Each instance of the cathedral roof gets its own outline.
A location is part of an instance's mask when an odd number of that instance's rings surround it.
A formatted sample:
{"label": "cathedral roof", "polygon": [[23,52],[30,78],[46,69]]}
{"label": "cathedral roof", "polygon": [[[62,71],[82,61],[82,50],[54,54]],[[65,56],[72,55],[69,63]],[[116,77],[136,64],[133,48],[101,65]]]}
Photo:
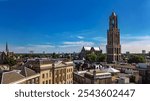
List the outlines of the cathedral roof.
{"label": "cathedral roof", "polygon": [[85,50],[90,51],[91,49],[91,47],[84,47]]}
{"label": "cathedral roof", "polygon": [[84,51],[91,51],[91,49],[94,49],[94,51],[101,51],[100,47],[82,47],[86,50]]}
{"label": "cathedral roof", "polygon": [[95,51],[100,51],[100,48],[98,47],[93,47]]}

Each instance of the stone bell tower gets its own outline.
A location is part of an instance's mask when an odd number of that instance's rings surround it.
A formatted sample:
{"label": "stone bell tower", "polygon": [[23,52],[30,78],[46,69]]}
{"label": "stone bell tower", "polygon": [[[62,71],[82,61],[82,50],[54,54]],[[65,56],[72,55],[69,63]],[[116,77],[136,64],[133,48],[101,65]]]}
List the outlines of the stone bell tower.
{"label": "stone bell tower", "polygon": [[121,52],[120,37],[120,30],[118,28],[118,23],[117,14],[116,16],[115,12],[112,12],[111,16],[109,18],[109,28],[107,32],[107,44],[106,48],[107,52],[107,61],[108,63],[112,63],[119,62],[121,59]]}

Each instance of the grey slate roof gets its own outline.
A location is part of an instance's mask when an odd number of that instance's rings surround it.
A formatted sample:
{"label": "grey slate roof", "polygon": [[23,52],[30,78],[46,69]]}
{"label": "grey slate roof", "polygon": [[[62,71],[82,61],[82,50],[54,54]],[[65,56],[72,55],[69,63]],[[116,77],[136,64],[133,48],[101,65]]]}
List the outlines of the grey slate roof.
{"label": "grey slate roof", "polygon": [[11,72],[6,72],[2,73],[1,85],[2,84],[7,84],[20,80],[24,78],[24,76],[15,71],[9,71]]}
{"label": "grey slate roof", "polygon": [[36,72],[35,71],[31,69],[26,67],[22,67],[20,74],[21,74],[26,77],[34,75],[36,75]]}

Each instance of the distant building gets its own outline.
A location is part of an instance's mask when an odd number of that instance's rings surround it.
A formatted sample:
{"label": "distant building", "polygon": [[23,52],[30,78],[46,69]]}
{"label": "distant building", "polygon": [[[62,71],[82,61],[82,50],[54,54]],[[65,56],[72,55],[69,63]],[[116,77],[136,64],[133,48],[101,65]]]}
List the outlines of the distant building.
{"label": "distant building", "polygon": [[106,48],[107,52],[107,62],[110,63],[119,62],[121,59],[121,52],[120,37],[120,30],[118,28],[118,20],[117,15],[113,12],[111,16],[109,18],[109,30],[107,32],[107,44]]}
{"label": "distant building", "polygon": [[101,51],[100,47],[83,47],[79,55],[80,60],[81,59],[85,59],[87,54],[93,53],[97,54],[102,53],[102,49]]}
{"label": "distant building", "polygon": [[14,55],[14,53],[13,52],[9,52],[8,44],[6,42],[6,47],[5,51],[1,52],[0,53],[0,64],[4,64],[6,61],[7,57],[15,56]]}
{"label": "distant building", "polygon": [[121,77],[126,77],[130,79],[130,82],[134,83],[138,84],[136,83],[141,83],[139,72],[137,68],[135,68],[137,67],[132,65],[126,64],[119,64],[121,65],[116,65],[116,67],[119,71],[120,69],[121,74],[120,72]]}
{"label": "distant building", "polygon": [[112,82],[112,78],[111,73],[104,72],[99,70],[92,70],[88,71],[82,71],[74,72],[73,76],[74,74],[74,83],[77,84],[111,84]]}
{"label": "distant building", "polygon": [[119,84],[129,84],[130,83],[130,79],[127,77],[120,77],[118,81]]}
{"label": "distant building", "polygon": [[142,50],[142,54],[145,55],[146,54],[146,50]]}
{"label": "distant building", "polygon": [[5,53],[7,57],[9,57],[14,56],[14,52],[10,52],[9,49],[7,42],[6,44],[6,48]]}
{"label": "distant building", "polygon": [[128,50],[126,53],[127,57],[130,53]]}
{"label": "distant building", "polygon": [[7,56],[5,53],[6,52],[0,52],[0,64],[4,64],[6,60]]}
{"label": "distant building", "polygon": [[137,69],[139,70],[139,74],[142,78],[142,83],[145,84],[150,84],[150,65],[144,64],[145,63],[141,63],[137,65]]}

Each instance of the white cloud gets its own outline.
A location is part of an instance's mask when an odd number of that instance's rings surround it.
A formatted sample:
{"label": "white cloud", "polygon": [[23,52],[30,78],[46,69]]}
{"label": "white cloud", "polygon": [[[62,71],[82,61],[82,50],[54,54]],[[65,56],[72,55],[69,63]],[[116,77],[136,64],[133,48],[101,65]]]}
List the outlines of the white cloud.
{"label": "white cloud", "polygon": [[84,38],[83,36],[77,36],[77,38],[81,39],[85,39]]}
{"label": "white cloud", "polygon": [[[9,45],[9,50],[12,51],[16,52],[17,53],[27,53],[32,50],[36,53],[43,52],[43,51],[48,52],[79,52],[83,46],[99,46],[100,43],[100,46],[104,53],[105,51],[106,53],[106,43],[107,39],[104,37],[94,37],[90,39],[94,40],[92,41],[70,41],[62,42],[62,44],[54,45],[50,43],[42,44],[30,44],[23,46],[21,46]],[[126,53],[124,52],[129,51],[132,53],[141,53],[142,50],[146,50],[147,52],[150,51],[150,35],[140,36],[135,36],[128,35],[124,36],[121,36],[121,41],[122,53]],[[4,51],[5,49],[5,45],[0,45],[0,51]]]}
{"label": "white cloud", "polygon": [[74,41],[76,42],[72,41],[74,42],[63,42],[61,46],[60,44],[56,50],[58,52],[80,52],[82,47],[85,46],[94,46],[95,44],[95,43],[87,41]]}
{"label": "white cloud", "polygon": [[[139,37],[137,37],[138,40],[134,40],[134,39],[133,37],[133,40],[129,41],[126,41],[124,40],[121,45],[122,45],[122,52],[131,51],[129,52],[136,53],[141,53],[142,51],[143,50],[150,51],[150,41],[148,37],[146,36],[141,37],[143,36]],[[136,39],[136,36],[135,38]]]}
{"label": "white cloud", "polygon": [[94,37],[92,38],[93,40],[98,42],[102,45],[106,44],[107,39],[104,37]]}
{"label": "white cloud", "polygon": [[81,41],[77,41],[75,42],[65,42],[64,41],[63,46],[70,46],[68,47],[73,46],[93,46],[95,44],[93,42]]}
{"label": "white cloud", "polygon": [[122,36],[121,39],[124,40],[132,40],[130,41],[135,40],[149,40],[150,38],[150,36],[149,35],[141,36],[134,36],[128,35],[126,36]]}
{"label": "white cloud", "polygon": [[37,45],[29,45],[29,47],[38,48],[51,48],[55,47],[55,46],[48,44],[41,44]]}
{"label": "white cloud", "polygon": [[[40,53],[44,51],[48,52],[54,49],[56,47],[50,44],[28,44],[30,45],[21,46],[9,45],[9,50],[14,52],[17,53],[28,53],[30,51],[34,51],[36,53]],[[0,47],[3,47],[1,48],[0,49],[1,51],[5,50],[5,46],[4,45],[0,45]]]}

